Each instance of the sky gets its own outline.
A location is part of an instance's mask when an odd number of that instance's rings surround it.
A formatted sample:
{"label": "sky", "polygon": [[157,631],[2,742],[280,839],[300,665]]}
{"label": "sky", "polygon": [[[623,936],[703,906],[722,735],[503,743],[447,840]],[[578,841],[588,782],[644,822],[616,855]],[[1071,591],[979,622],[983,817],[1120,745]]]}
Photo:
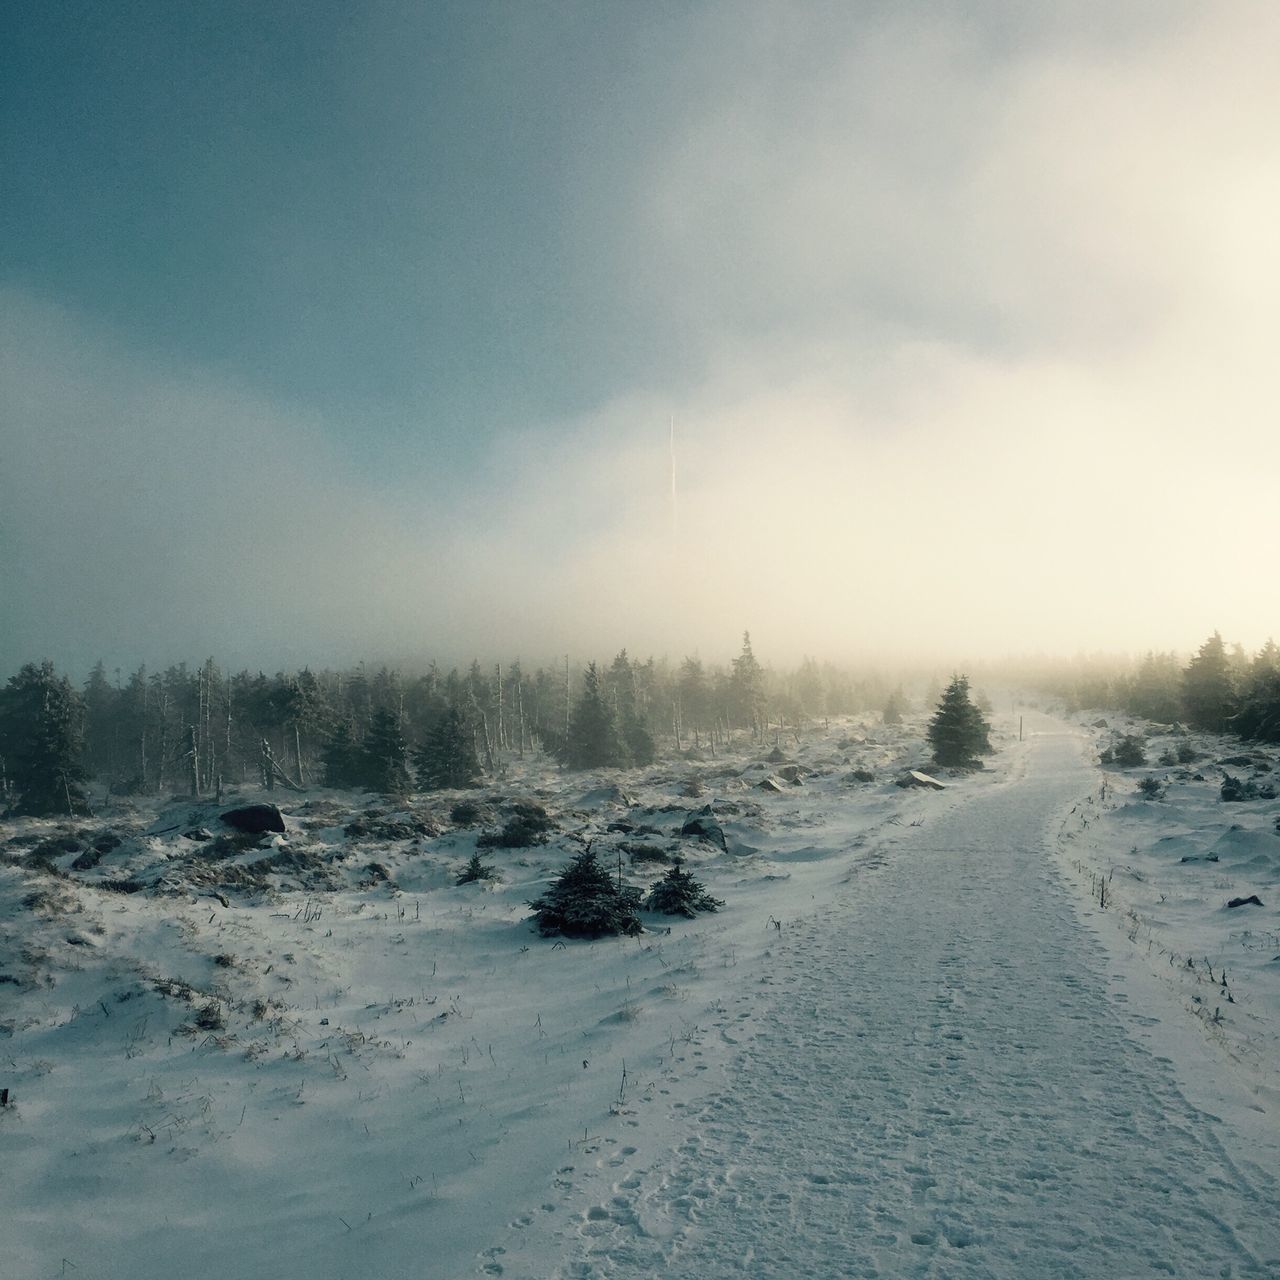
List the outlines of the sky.
{"label": "sky", "polygon": [[149,3],[50,3],[6,7],[0,65],[0,672],[45,656],[70,669],[204,658],[257,667],[617,652],[729,656],[746,628],[765,658],[957,657],[1193,648],[1215,629],[1253,649],[1276,631],[1280,291],[1279,8],[1267,3],[753,3]]}

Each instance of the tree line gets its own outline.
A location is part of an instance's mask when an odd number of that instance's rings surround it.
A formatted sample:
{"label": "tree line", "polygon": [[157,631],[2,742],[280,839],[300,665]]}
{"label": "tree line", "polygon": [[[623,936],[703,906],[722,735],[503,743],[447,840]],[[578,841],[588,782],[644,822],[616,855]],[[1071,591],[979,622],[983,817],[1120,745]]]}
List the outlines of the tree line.
{"label": "tree line", "polygon": [[1073,710],[1116,710],[1159,723],[1180,723],[1205,731],[1235,734],[1246,740],[1280,742],[1280,649],[1271,639],[1251,656],[1238,644],[1228,646],[1216,630],[1185,664],[1175,653],[1148,652],[1129,670],[1118,670],[1104,662],[1089,663],[1045,682],[1049,690],[1063,697]]}
{"label": "tree line", "polygon": [[322,785],[392,793],[468,785],[532,751],[546,751],[570,768],[621,767],[651,763],[659,743],[717,751],[734,733],[761,737],[770,728],[882,706],[886,687],[878,676],[860,677],[808,658],[795,670],[779,673],[760,664],[745,633],[740,652],[729,664],[717,667],[690,656],[679,662],[632,659],[624,648],[610,663],[544,665],[528,671],[518,662],[441,670],[434,664],[411,676],[386,667],[280,673],[224,672],[212,657],[196,668],[183,663],[152,673],[141,665],[127,676],[98,662],[79,689],[49,662],[26,664],[0,690],[0,811],[51,815],[82,810],[90,778],[121,794],[219,795],[222,786],[257,781],[268,787]]}

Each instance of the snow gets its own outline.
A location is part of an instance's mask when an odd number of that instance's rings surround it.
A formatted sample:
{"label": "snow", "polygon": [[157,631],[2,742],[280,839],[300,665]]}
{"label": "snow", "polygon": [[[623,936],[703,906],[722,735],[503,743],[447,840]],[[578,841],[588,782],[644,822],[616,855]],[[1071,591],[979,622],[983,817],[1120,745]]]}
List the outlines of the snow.
{"label": "snow", "polygon": [[[469,1276],[1266,1276],[1280,1274],[1274,1056],[1280,975],[1259,941],[1276,927],[1270,802],[1217,806],[1215,782],[1177,784],[1161,802],[1137,799],[1134,778],[1095,768],[1092,732],[1028,712],[1026,742],[1005,731],[986,772],[944,775],[947,791],[900,791],[893,779],[926,764],[918,722],[899,729],[845,721],[782,745],[806,773],[780,795],[759,790],[763,751],[618,775],[566,774],[531,758],[474,798],[499,822],[507,800],[543,802],[561,831],[547,847],[489,852],[501,882],[455,886],[478,833],[449,822],[450,797],[417,797],[409,809],[328,792],[280,798],[289,832],[219,863],[167,825],[218,827],[215,808],[148,806],[98,819],[126,836],[96,867],[74,872],[75,851],[57,855],[58,876],[22,864],[33,840],[67,828],[33,821],[0,823],[0,977],[0,1083],[15,1099],[0,1115],[6,1203],[0,1230],[6,1277]],[[589,836],[612,866],[624,841],[676,849],[726,908],[694,920],[650,916],[640,938],[558,943],[530,931],[527,906],[578,848]],[[677,837],[684,818],[711,801],[729,848]],[[377,822],[421,822],[422,833],[401,841],[343,833],[368,808]],[[647,886],[663,869],[624,862],[624,874]],[[1224,909],[1236,891],[1259,892],[1266,906]],[[157,888],[123,894],[105,886],[129,878]],[[1218,864],[1179,862],[1195,851],[1218,852]],[[619,819],[657,833],[607,832]],[[1094,896],[1100,876],[1113,894],[1104,910]],[[683,794],[695,772],[707,794]],[[1234,1000],[1222,1011],[1222,967]]]}

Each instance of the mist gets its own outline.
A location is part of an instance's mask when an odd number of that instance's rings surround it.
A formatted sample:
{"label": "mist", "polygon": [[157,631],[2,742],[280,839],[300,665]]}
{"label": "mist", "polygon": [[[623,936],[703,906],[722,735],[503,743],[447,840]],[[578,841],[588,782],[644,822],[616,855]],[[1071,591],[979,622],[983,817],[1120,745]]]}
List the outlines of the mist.
{"label": "mist", "polygon": [[[1205,10],[1161,6],[1070,33],[1046,17],[1020,31],[909,9],[848,24],[755,6],[743,22],[690,21],[686,59],[661,81],[672,93],[628,146],[590,134],[562,177],[582,230],[572,303],[610,337],[604,348],[659,352],[596,375],[585,406],[554,413],[531,391],[527,411],[475,392],[474,413],[442,419],[414,400],[395,410],[408,425],[388,434],[385,403],[360,411],[282,394],[233,362],[151,346],[25,271],[8,271],[0,303],[0,667],[47,656],[69,668],[203,657],[262,668],[497,655],[734,652],[744,628],[769,659],[982,660],[1013,653],[1191,648],[1213,629],[1255,648],[1276,628],[1268,590],[1280,448],[1276,432],[1280,177],[1272,127],[1280,97],[1269,63],[1280,14],[1241,4]],[[635,122],[656,86],[648,81],[615,111]]]}

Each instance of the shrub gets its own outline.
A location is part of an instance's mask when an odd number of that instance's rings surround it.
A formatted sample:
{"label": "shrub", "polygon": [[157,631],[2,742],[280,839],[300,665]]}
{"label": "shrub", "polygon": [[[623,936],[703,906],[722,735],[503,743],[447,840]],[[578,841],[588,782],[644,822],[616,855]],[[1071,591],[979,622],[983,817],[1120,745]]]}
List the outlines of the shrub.
{"label": "shrub", "polygon": [[1138,790],[1145,798],[1152,799],[1158,799],[1161,795],[1163,790],[1160,781],[1152,777],[1147,777],[1140,780],[1138,784]]}
{"label": "shrub", "polygon": [[681,915],[692,919],[697,912],[716,912],[724,903],[710,895],[704,886],[689,873],[685,871],[677,860],[663,878],[652,886],[646,901],[649,910],[671,915]]}
{"label": "shrub", "polygon": [[621,847],[629,856],[633,863],[641,863],[645,862],[667,864],[672,861],[671,856],[660,846],[643,842],[624,842]]}
{"label": "shrub", "polygon": [[1257,785],[1251,780],[1238,778],[1233,775],[1224,772],[1220,790],[1220,799],[1225,802],[1240,802],[1252,800],[1259,798]]}
{"label": "shrub", "polygon": [[467,800],[461,800],[453,805],[449,813],[450,821],[459,826],[472,826],[479,822],[482,816],[482,811],[479,805],[473,801]]}
{"label": "shrub", "polygon": [[541,935],[589,938],[622,934],[633,936],[644,931],[637,914],[641,895],[639,890],[616,881],[600,864],[594,851],[589,846],[565,867],[558,878],[545,894],[529,902]]}
{"label": "shrub", "polygon": [[1177,762],[1180,764],[1188,764],[1194,762],[1199,758],[1199,754],[1189,743],[1183,742],[1178,745],[1177,750]]}
{"label": "shrub", "polygon": [[477,848],[524,848],[547,843],[548,833],[554,830],[554,825],[541,805],[530,803],[519,803],[512,806],[512,813],[500,831],[483,833],[477,841]]}
{"label": "shrub", "polygon": [[1106,749],[1101,753],[1100,762],[1105,765],[1113,765],[1123,768],[1139,767],[1147,763],[1144,739],[1138,735],[1121,735]]}
{"label": "shrub", "polygon": [[202,1030],[213,1031],[220,1030],[225,1027],[225,1019],[220,1005],[215,1001],[211,1001],[200,1008],[194,1020],[194,1025]]}

